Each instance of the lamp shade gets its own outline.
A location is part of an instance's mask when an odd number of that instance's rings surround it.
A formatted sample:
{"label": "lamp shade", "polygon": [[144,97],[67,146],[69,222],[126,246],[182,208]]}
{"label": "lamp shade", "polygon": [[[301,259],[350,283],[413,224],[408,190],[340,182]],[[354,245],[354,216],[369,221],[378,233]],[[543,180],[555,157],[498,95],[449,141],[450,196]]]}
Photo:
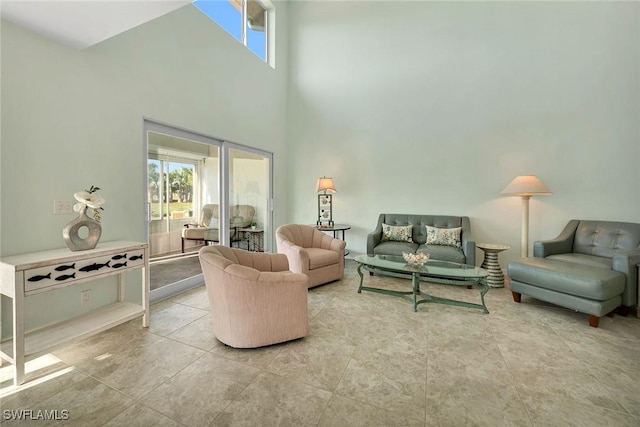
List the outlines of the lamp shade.
{"label": "lamp shade", "polygon": [[553,193],[534,175],[525,175],[523,176],[518,176],[500,193],[506,195],[527,196],[540,195],[549,195]]}
{"label": "lamp shade", "polygon": [[316,190],[317,192],[324,191],[325,193],[328,191],[332,193],[333,193],[337,192],[334,186],[333,181],[331,177],[320,177],[317,181],[317,186]]}

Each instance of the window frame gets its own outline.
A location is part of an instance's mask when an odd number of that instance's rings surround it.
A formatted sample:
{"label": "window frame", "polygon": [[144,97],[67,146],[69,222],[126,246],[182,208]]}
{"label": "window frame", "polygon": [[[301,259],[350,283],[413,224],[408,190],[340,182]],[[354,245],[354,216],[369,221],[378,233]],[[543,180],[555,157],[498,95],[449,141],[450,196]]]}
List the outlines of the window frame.
{"label": "window frame", "polygon": [[[248,33],[249,25],[247,8],[249,0],[238,0],[241,6],[239,10],[240,18],[240,37],[239,39],[226,27],[213,16],[208,13],[197,5],[198,0],[193,0],[192,4],[199,10],[238,41],[253,54],[275,69],[275,57],[274,53],[275,49],[274,37],[272,28],[275,29],[275,13],[275,7],[270,0],[252,0],[264,10],[265,15],[264,20],[264,59],[248,46]],[[231,6],[237,9],[237,7],[232,0],[214,0],[217,1],[225,1],[231,4]],[[208,0],[199,0],[203,2]]]}

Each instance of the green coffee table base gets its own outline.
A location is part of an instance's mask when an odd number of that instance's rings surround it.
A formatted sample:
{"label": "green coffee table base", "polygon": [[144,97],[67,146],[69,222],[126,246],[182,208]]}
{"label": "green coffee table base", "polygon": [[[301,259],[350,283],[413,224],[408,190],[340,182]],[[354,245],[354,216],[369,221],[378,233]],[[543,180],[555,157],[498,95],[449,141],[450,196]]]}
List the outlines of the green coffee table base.
{"label": "green coffee table base", "polygon": [[[480,309],[487,315],[489,312],[485,304],[484,297],[489,288],[485,279],[469,280],[457,280],[438,277],[425,276],[421,276],[419,271],[408,273],[400,273],[370,266],[362,264],[359,264],[357,271],[360,276],[360,285],[358,289],[359,294],[362,290],[400,297],[413,303],[414,312],[416,312],[418,304],[429,303],[434,303]],[[481,285],[480,296],[481,304],[478,304],[438,297],[425,293],[420,290],[420,283],[421,281],[460,286],[467,286],[477,284]],[[412,282],[412,291],[399,291],[363,286],[363,282],[364,276],[362,272],[363,268],[369,272],[406,279],[411,278]]]}

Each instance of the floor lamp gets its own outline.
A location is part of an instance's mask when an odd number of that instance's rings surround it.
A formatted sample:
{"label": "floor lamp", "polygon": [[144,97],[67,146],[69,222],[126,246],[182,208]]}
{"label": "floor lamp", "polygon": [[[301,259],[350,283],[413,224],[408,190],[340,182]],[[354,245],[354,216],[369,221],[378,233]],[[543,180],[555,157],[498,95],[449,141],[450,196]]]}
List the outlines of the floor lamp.
{"label": "floor lamp", "polygon": [[551,195],[552,193],[535,175],[526,175],[524,176],[517,176],[500,194],[515,196],[520,196],[522,199],[522,212],[521,257],[528,257],[529,214],[529,200],[534,195]]}

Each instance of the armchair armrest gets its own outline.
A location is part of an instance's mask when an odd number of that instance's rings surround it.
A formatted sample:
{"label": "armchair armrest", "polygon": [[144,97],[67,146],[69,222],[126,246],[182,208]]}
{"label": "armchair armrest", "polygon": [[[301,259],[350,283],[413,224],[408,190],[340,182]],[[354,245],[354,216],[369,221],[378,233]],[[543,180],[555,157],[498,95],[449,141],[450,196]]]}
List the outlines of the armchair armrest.
{"label": "armchair armrest", "polygon": [[187,223],[183,225],[185,229],[186,228],[206,228],[203,225],[195,223]]}
{"label": "armchair armrest", "polygon": [[344,255],[344,251],[346,247],[346,242],[342,240],[338,239],[333,239],[330,244],[330,250],[341,253],[343,255]]}
{"label": "armchair armrest", "polygon": [[622,304],[628,307],[635,305],[638,301],[637,288],[638,279],[637,275],[638,271],[637,265],[640,264],[640,247],[627,251],[619,252],[613,255],[613,270],[623,273],[626,277],[626,285],[624,293],[622,295]]}
{"label": "armchair armrest", "polygon": [[563,230],[556,238],[548,240],[534,242],[534,257],[544,258],[550,255],[573,252],[573,244],[576,230],[580,221],[576,220],[571,220],[565,227]]}
{"label": "armchair armrest", "polygon": [[280,243],[280,248],[287,258],[289,263],[289,268],[291,272],[307,274],[309,270],[309,255],[306,249],[291,242],[283,239]]}

